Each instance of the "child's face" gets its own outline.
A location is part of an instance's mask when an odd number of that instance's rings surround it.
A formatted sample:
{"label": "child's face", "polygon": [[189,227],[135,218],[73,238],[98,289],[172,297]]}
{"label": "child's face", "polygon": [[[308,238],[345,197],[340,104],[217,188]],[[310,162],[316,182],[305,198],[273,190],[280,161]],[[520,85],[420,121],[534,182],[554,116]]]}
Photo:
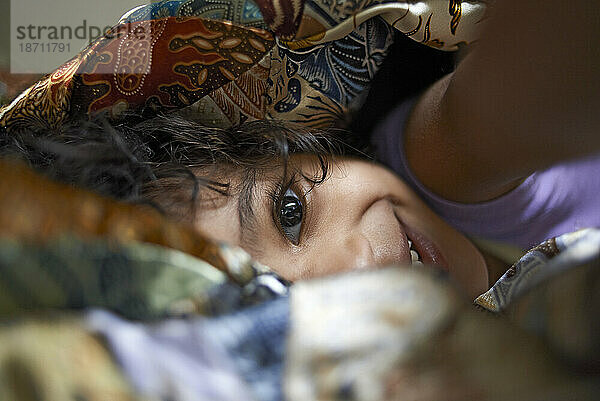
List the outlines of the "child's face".
{"label": "child's face", "polygon": [[[200,207],[196,224],[201,231],[214,238],[240,246],[246,250],[258,261],[269,266],[291,281],[345,271],[395,263],[410,264],[412,259],[410,241],[424,263],[438,265],[448,270],[451,276],[461,284],[470,296],[475,296],[487,289],[488,275],[484,260],[478,250],[463,236],[439,218],[393,173],[378,165],[354,159],[338,159],[332,166],[330,174],[324,182],[314,186],[298,173],[288,190],[282,189],[283,203],[268,195],[280,180],[282,171],[275,168],[271,177],[259,177],[250,198],[246,195],[225,197],[216,202]],[[307,156],[294,156],[290,162],[290,170],[300,171],[307,177],[320,176],[320,170],[315,158]],[[250,202],[253,214],[243,213],[240,207]]]}

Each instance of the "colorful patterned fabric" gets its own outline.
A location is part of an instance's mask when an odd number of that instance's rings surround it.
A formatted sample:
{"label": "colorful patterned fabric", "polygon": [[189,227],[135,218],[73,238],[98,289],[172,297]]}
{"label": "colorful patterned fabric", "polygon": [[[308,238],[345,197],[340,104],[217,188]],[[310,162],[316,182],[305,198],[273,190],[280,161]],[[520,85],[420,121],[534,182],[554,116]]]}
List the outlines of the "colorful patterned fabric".
{"label": "colorful patterned fabric", "polygon": [[[553,272],[550,279],[533,287],[521,295],[518,300],[504,312],[518,325],[544,339],[553,351],[572,366],[578,366],[587,371],[600,372],[600,326],[598,322],[598,311],[600,304],[598,297],[600,290],[600,259],[595,258],[567,272]],[[557,256],[549,265],[550,270],[559,263],[564,266]],[[596,249],[600,246],[596,243]]]}
{"label": "colorful patterned fabric", "polygon": [[[21,164],[2,161],[0,165],[0,197],[2,204],[0,211],[0,237],[12,239],[19,243],[31,243],[43,244],[53,241],[65,234],[84,239],[97,238],[121,243],[140,242],[155,244],[184,252],[200,259],[223,272],[235,283],[242,286],[249,285],[254,289],[256,280],[264,275],[273,275],[270,269],[252,260],[248,254],[241,249],[213,241],[200,234],[193,226],[173,222],[153,208],[120,203],[77,188],[49,181],[36,174]],[[288,284],[277,277],[275,281]],[[271,281],[261,280],[263,284]]]}
{"label": "colorful patterned fabric", "polygon": [[74,237],[64,236],[43,246],[32,243],[21,243],[5,239],[0,241],[0,283],[2,287],[0,298],[0,317],[5,318],[21,314],[52,309],[81,309],[92,306],[105,308],[116,312],[130,319],[154,319],[180,313],[210,313],[213,308],[207,296],[208,292],[227,280],[223,273],[206,263],[180,252],[146,244],[133,243],[126,245],[109,244],[104,241],[83,242]]}
{"label": "colorful patterned fabric", "polygon": [[596,370],[600,368],[600,326],[597,318],[600,300],[597,295],[600,290],[600,229],[585,229],[551,239],[534,248],[526,254],[505,273],[490,289],[475,300],[475,304],[493,312],[506,314],[517,324],[544,339],[561,358],[568,361],[573,365]]}
{"label": "colorful patterned fabric", "polygon": [[[191,401],[202,399],[221,400],[253,399],[248,394],[248,388],[257,392],[259,400],[276,400],[281,388],[281,370],[287,326],[287,308],[277,307],[277,302],[265,303],[277,294],[272,293],[274,276],[263,276],[243,288],[227,281],[224,274],[206,263],[180,252],[145,244],[133,243],[122,245],[100,241],[85,242],[73,237],[64,237],[44,245],[0,239],[0,399],[19,401],[33,399],[56,400],[170,400]],[[102,307],[130,320],[103,318],[108,312],[87,314],[85,309]],[[180,318],[199,315],[226,315],[221,318],[201,319],[188,323]],[[153,328],[154,322],[143,325],[131,321],[145,321],[177,316]],[[270,305],[265,314],[256,312],[263,304]],[[75,310],[84,314],[84,320],[73,317]],[[197,377],[206,368],[213,376],[207,374]],[[264,363],[270,357],[274,365]],[[245,311],[248,305],[259,305]],[[187,366],[195,368],[182,373]]]}
{"label": "colorful patterned fabric", "polygon": [[152,20],[168,17],[199,17],[204,19],[220,21],[228,21],[234,24],[243,26],[263,29],[267,28],[260,9],[254,1],[250,0],[170,0],[156,2],[138,7],[130,11],[121,17],[118,22],[119,24],[133,22]]}
{"label": "colorful patterned fabric", "polygon": [[[2,162],[0,166],[0,197],[2,204],[0,211],[0,317],[49,309],[78,309],[95,306],[107,308],[131,319],[145,319],[162,317],[180,313],[224,313],[245,305],[254,304],[273,296],[286,294],[288,283],[264,266],[254,261],[243,250],[209,240],[189,226],[173,223],[153,209],[115,202],[88,192],[46,180],[18,164]],[[206,297],[210,292],[215,298]]]}
{"label": "colorful patterned fabric", "polygon": [[[1,112],[0,118],[9,129],[43,126],[58,128],[68,120],[82,118],[94,114],[103,113],[116,120],[125,112],[148,116],[183,108],[190,105],[226,84],[242,76],[238,83],[241,90],[246,90],[245,103],[240,105],[249,116],[255,108],[254,118],[261,118],[263,100],[257,92],[261,89],[253,75],[259,67],[252,67],[260,63],[274,43],[271,35],[263,30],[252,28],[241,28],[228,23],[192,18],[181,19],[170,17],[155,20],[135,22],[118,26],[108,35],[91,45],[76,57],[26,91],[18,101]],[[234,119],[235,109],[230,114],[225,113]],[[126,33],[119,37],[121,30]]]}
{"label": "colorful patterned fabric", "polygon": [[[121,365],[126,376],[141,394],[162,399],[185,401],[207,400],[216,401],[277,401],[282,399],[283,374],[289,318],[289,298],[281,297],[276,300],[215,318],[195,317],[188,319],[168,319],[152,325],[128,321],[105,311],[97,310],[86,313],[84,320],[86,327],[106,339],[109,348]],[[137,346],[131,347],[133,341]]]}
{"label": "colorful patterned fabric", "polygon": [[477,23],[484,17],[485,3],[433,0],[418,3],[378,1],[341,3],[309,0],[209,0],[180,0],[161,2],[139,7],[126,14],[118,25],[75,57],[28,89],[9,105],[0,110],[0,125],[12,130],[46,127],[59,128],[68,121],[103,114],[116,121],[135,114],[148,119],[160,113],[178,111],[207,125],[223,127],[254,119],[284,119],[314,127],[345,126],[362,103],[370,83],[382,62],[393,39],[393,27],[424,44],[445,50],[453,50],[475,39]]}
{"label": "colorful patterned fabric", "polygon": [[[198,386],[186,389],[187,398],[173,391],[177,388],[169,385],[165,393],[141,393],[137,383],[127,376],[118,353],[106,347],[106,340],[75,316],[90,308],[104,308],[132,321],[145,321],[194,315],[218,316],[237,312],[249,306],[260,305],[287,292],[287,283],[265,267],[252,261],[244,251],[210,241],[187,227],[174,224],[151,210],[117,203],[86,192],[44,180],[17,164],[2,162],[0,166],[2,207],[0,212],[0,399],[19,401],[38,399],[54,401],[71,400],[199,400]],[[214,324],[214,334],[219,326],[223,334],[237,327],[256,328],[239,334],[259,333],[258,319],[241,316]],[[239,341],[240,352],[234,351],[235,343],[227,342],[239,358],[253,357],[259,365],[264,360],[244,346],[251,340],[241,335]],[[261,353],[266,348],[258,341],[254,350]],[[278,391],[281,387],[279,382],[271,380],[271,387]],[[220,344],[235,337],[219,336]],[[182,386],[180,373],[171,377]],[[239,375],[232,367],[228,373],[235,378]],[[202,259],[172,248],[178,248],[198,256]],[[282,334],[278,340],[283,345],[284,338]],[[124,341],[131,348],[130,338]],[[250,381],[252,372],[246,372]]]}
{"label": "colorful patterned fabric", "polygon": [[23,320],[2,325],[0,331],[0,399],[14,401],[44,400],[49,401],[81,400],[94,401],[153,401],[153,399],[139,397],[123,375],[112,356],[104,346],[102,340],[92,334],[82,326],[80,321],[73,318],[46,318],[33,321]]}
{"label": "colorful patterned fabric", "polygon": [[501,277],[488,291],[476,298],[475,304],[493,312],[502,312],[517,299],[540,283],[574,266],[580,265],[600,256],[600,229],[585,229],[563,235],[548,240],[530,250]]}
{"label": "colorful patterned fabric", "polygon": [[303,48],[313,45],[340,39],[369,19],[379,16],[390,25],[414,40],[442,50],[456,50],[461,46],[469,44],[478,37],[478,24],[485,16],[485,2],[452,0],[431,0],[423,2],[400,2],[392,0],[351,1],[335,2],[324,0],[308,0],[305,4],[302,20],[294,39],[283,43],[293,49]]}
{"label": "colorful patterned fabric", "polygon": [[536,337],[518,327],[507,319],[476,311],[460,299],[447,282],[422,269],[396,267],[378,271],[358,272],[345,276],[295,284],[291,292],[291,317],[285,377],[285,399],[289,401],[338,400],[445,400],[452,401],[475,400],[553,400],[568,399],[593,400],[597,398],[596,377],[584,378],[574,376]]}
{"label": "colorful patterned fabric", "polygon": [[[487,293],[478,298],[476,303],[493,313],[481,313],[469,307],[448,284],[432,271],[410,267],[361,272],[295,284],[291,291],[291,329],[288,345],[285,388],[286,401],[333,400],[555,400],[568,399],[595,400],[599,390],[598,371],[600,364],[600,332],[597,316],[600,305],[600,230],[585,230],[548,241],[530,251]],[[579,371],[588,372],[588,376],[573,375]],[[500,301],[491,305],[489,298]]]}
{"label": "colorful patterned fabric", "polygon": [[[548,354],[548,347],[578,368],[596,367],[600,358],[597,325],[600,235],[597,229],[562,236],[531,251],[509,278],[513,288],[495,287],[503,290],[503,309],[513,317],[513,322],[479,313],[461,301],[444,277],[425,269],[395,268],[355,273],[295,284],[289,298],[270,299],[287,291],[276,275],[247,268],[253,265],[233,249],[222,247],[223,271],[188,255],[147,244],[81,240],[75,237],[29,242],[22,231],[11,239],[9,228],[27,231],[27,225],[50,235],[56,227],[19,212],[18,203],[36,202],[37,195],[10,197],[32,183],[31,179],[10,180],[14,167],[2,173],[4,186],[13,189],[2,193],[12,219],[5,218],[0,243],[0,310],[3,322],[0,339],[0,397],[23,401],[33,393],[48,399],[132,400],[141,398],[185,400],[210,392],[213,381],[205,386],[176,370],[182,360],[197,368],[236,366],[226,371],[232,381],[241,380],[259,400],[297,400],[470,399],[493,400],[569,399],[595,400],[597,392],[593,379],[575,377],[565,366]],[[82,322],[50,317],[50,310],[74,311],[89,307],[103,307],[135,321],[202,313],[219,317],[159,324],[122,322],[116,326],[103,321],[82,329]],[[84,200],[73,191],[64,206],[71,213],[52,216],[75,224],[81,211],[94,215],[92,197]],[[51,184],[34,183],[44,195],[39,205],[26,210],[46,214],[60,202]],[[126,325],[151,343],[154,352],[129,346],[134,343],[122,330]],[[224,349],[223,361],[211,360],[197,343],[203,339]],[[535,332],[544,344],[520,328]],[[528,262],[544,258],[544,265]],[[227,275],[238,278],[227,283]],[[123,224],[118,230],[129,231]]]}

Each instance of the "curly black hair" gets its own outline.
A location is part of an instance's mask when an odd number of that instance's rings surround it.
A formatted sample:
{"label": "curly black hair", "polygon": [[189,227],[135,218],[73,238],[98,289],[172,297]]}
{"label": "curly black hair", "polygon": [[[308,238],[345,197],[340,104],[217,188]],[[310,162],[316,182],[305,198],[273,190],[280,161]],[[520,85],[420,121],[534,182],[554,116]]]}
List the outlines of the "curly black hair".
{"label": "curly black hair", "polygon": [[150,203],[166,214],[173,215],[194,207],[202,189],[207,188],[217,193],[229,195],[244,188],[232,188],[230,177],[235,177],[246,187],[251,186],[261,174],[273,170],[274,162],[283,166],[283,180],[291,154],[310,154],[317,157],[321,167],[321,173],[314,183],[324,180],[327,175],[331,156],[347,152],[337,138],[340,133],[311,130],[290,123],[264,120],[248,122],[226,129],[206,127],[196,122],[174,115],[157,117],[132,126],[123,124],[114,126],[103,120],[73,124],[56,131],[44,130],[14,133],[0,132],[0,156],[23,159],[35,170],[53,179],[90,190],[118,200],[134,203]]}

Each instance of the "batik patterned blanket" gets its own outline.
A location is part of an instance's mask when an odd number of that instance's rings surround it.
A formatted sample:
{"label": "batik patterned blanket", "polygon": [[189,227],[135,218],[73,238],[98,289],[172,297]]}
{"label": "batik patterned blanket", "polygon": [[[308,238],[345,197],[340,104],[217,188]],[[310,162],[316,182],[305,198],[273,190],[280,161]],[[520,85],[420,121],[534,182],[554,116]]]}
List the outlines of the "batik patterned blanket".
{"label": "batik patterned blanket", "polygon": [[0,125],[12,130],[60,127],[67,122],[101,114],[115,121],[150,118],[160,113],[177,111],[206,125],[223,127],[253,119],[282,119],[314,127],[345,126],[360,106],[393,38],[394,28],[419,42],[444,50],[454,50],[476,39],[478,24],[484,17],[486,2],[464,2],[453,0],[430,0],[418,3],[383,0],[335,2],[320,0],[174,0],[155,3],[135,9],[123,16],[117,25],[77,55],[28,89],[0,111]]}

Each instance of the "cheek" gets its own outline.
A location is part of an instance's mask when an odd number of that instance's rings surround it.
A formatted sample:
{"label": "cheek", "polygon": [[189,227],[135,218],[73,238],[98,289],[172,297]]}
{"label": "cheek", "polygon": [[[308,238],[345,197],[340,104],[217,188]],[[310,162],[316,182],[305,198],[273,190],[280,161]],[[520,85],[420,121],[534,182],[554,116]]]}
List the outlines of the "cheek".
{"label": "cheek", "polygon": [[310,262],[308,257],[302,254],[280,250],[280,249],[273,247],[272,248],[267,245],[264,249],[264,252],[255,259],[270,268],[285,279],[293,282],[318,276],[315,266]]}
{"label": "cheek", "polygon": [[418,200],[413,207],[416,212],[411,214],[412,218],[406,218],[411,220],[416,228],[423,232],[428,233],[441,251],[448,263],[450,276],[455,280],[471,299],[472,299],[487,289],[488,285],[488,272],[487,267],[482,255],[472,242],[459,232],[452,227],[427,207],[422,201]]}
{"label": "cheek", "polygon": [[469,296],[477,295],[487,289],[488,279],[487,267],[482,255],[470,240],[447,223],[427,206],[423,200],[403,182],[394,176],[391,180],[388,175],[384,177],[393,198],[398,199],[402,212],[401,219],[420,232],[430,237],[442,252],[449,265],[450,274],[468,292]]}

